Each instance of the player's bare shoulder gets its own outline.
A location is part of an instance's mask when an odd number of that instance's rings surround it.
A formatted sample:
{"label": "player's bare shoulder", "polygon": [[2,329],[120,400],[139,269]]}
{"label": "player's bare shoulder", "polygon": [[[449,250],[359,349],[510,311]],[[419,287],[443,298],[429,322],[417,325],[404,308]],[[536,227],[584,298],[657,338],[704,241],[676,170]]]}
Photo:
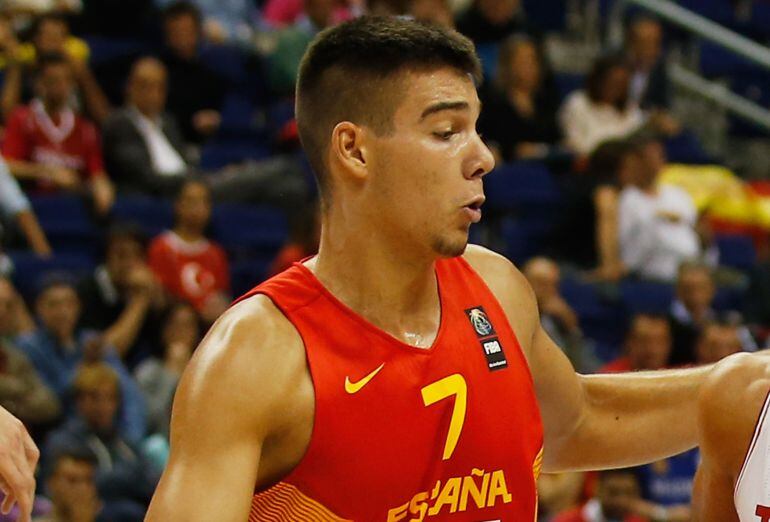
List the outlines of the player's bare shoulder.
{"label": "player's bare shoulder", "polygon": [[463,256],[471,266],[483,279],[503,308],[525,351],[529,349],[527,339],[531,339],[539,323],[536,299],[528,282],[522,273],[508,259],[501,255],[481,246],[469,244]]}
{"label": "player's bare shoulder", "polygon": [[756,354],[737,354],[720,362],[702,386],[699,403],[699,426],[702,450],[712,459],[728,469],[731,474],[736,475],[740,471],[746,451],[752,437],[759,413],[770,389],[770,354],[761,352]]}
{"label": "player's bare shoulder", "polygon": [[[172,417],[172,450],[175,427],[182,427],[186,434],[201,429],[199,422],[227,422],[240,424],[239,428],[248,433],[260,444],[264,443],[258,483],[269,482],[271,475],[280,475],[284,467],[291,468],[303,453],[312,428],[314,401],[312,382],[306,362],[304,345],[299,334],[290,322],[266,296],[256,295],[233,306],[214,324],[196,351],[182,378],[175,400]],[[289,447],[273,448],[270,441],[276,439],[284,440]],[[271,453],[284,456],[273,460]]]}

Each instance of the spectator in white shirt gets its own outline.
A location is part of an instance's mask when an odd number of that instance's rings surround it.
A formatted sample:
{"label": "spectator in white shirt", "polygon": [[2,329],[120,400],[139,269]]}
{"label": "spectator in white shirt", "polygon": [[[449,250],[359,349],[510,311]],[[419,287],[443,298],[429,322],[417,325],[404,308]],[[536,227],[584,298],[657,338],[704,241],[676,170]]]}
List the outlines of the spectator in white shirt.
{"label": "spectator in white shirt", "polygon": [[657,184],[657,178],[666,161],[662,145],[656,140],[648,139],[639,143],[637,151],[641,159],[635,174],[621,192],[619,203],[619,239],[621,259],[628,270],[645,278],[670,282],[675,279],[680,265],[685,261],[703,258],[704,250],[698,232],[699,217],[693,201],[687,192],[677,187]]}
{"label": "spectator in white shirt", "polygon": [[560,121],[566,140],[567,146],[579,155],[589,155],[600,143],[613,139],[624,138],[640,128],[645,122],[644,115],[638,106],[629,100],[630,69],[624,58],[618,55],[609,55],[600,58],[595,62],[586,82],[585,88],[574,92],[566,99],[560,113]]}

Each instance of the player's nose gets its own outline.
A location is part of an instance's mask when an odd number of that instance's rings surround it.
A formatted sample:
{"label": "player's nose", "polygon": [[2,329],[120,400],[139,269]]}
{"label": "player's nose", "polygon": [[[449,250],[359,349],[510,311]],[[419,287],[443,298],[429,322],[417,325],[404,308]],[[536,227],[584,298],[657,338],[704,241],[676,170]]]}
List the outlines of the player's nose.
{"label": "player's nose", "polygon": [[482,177],[493,170],[495,166],[495,158],[491,151],[477,133],[474,139],[473,150],[468,163],[466,171],[466,177],[470,178]]}

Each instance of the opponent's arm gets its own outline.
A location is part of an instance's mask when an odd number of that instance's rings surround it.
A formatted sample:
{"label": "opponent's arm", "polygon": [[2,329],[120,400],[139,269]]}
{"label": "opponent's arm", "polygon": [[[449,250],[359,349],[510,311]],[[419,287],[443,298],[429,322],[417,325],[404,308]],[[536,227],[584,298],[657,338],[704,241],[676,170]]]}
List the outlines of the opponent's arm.
{"label": "opponent's arm", "polygon": [[733,493],[753,436],[755,425],[770,385],[770,381],[767,377],[769,360],[765,354],[748,355],[743,354],[716,369],[704,384],[699,404],[698,426],[701,461],[695,479],[693,494],[693,522],[738,522],[738,517],[734,505]]}
{"label": "opponent's arm", "polygon": [[150,522],[242,522],[247,519],[255,486],[257,482],[263,443],[281,427],[278,423],[280,411],[286,412],[305,366],[304,352],[296,342],[298,335],[265,297],[257,296],[235,306],[220,319],[205,338],[183,376],[175,398],[171,424],[171,450],[169,462],[151,503],[146,520]]}
{"label": "opponent's arm", "polygon": [[500,301],[522,345],[532,373],[545,429],[544,471],[585,470],[631,466],[658,460],[684,451],[696,445],[696,423],[698,390],[710,368],[677,371],[645,372],[621,375],[579,375],[562,352],[541,328],[535,298],[526,280],[514,266],[496,254],[473,252],[471,258]]}

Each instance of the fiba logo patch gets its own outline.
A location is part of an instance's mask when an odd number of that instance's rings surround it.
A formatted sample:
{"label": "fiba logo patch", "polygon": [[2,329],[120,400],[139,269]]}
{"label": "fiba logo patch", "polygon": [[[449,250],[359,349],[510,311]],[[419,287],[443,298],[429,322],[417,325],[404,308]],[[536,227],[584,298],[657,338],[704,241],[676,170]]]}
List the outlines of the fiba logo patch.
{"label": "fiba logo patch", "polygon": [[506,368],[508,365],[502,344],[496,334],[495,330],[482,306],[478,306],[464,310],[474,331],[478,339],[489,370],[493,371]]}
{"label": "fiba logo patch", "polygon": [[483,307],[477,307],[466,310],[466,313],[478,337],[482,338],[490,336],[495,334],[494,328],[488,319]]}

